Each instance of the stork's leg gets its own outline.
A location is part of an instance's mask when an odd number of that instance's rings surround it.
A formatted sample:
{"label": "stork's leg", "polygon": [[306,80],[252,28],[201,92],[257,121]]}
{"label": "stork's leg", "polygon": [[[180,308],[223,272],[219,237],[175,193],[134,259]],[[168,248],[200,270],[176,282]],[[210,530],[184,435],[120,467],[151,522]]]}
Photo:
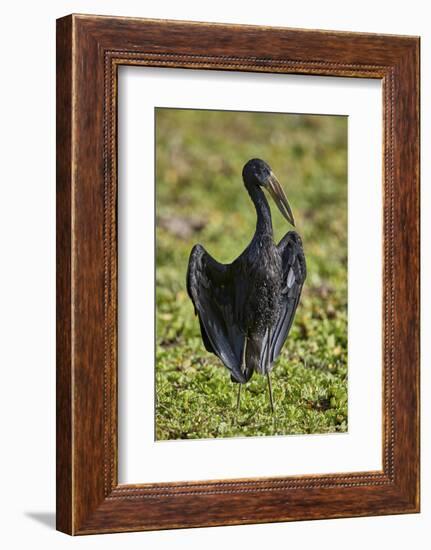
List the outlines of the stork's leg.
{"label": "stork's leg", "polygon": [[270,376],[270,365],[271,367],[270,358],[270,348],[271,332],[269,328],[268,331],[268,335],[267,354],[267,358],[266,373],[267,377],[269,394],[271,408],[273,415],[274,413],[274,406],[272,388]]}
{"label": "stork's leg", "polygon": [[[246,357],[247,337],[245,337],[244,344],[241,361],[241,368],[242,372],[245,372],[246,368],[245,357]],[[240,401],[242,384],[240,383],[238,384],[237,403],[237,412],[239,412],[240,408]]]}
{"label": "stork's leg", "polygon": [[274,414],[275,411],[274,406],[271,381],[269,371],[267,371],[267,377],[269,392],[270,402],[272,413]]}

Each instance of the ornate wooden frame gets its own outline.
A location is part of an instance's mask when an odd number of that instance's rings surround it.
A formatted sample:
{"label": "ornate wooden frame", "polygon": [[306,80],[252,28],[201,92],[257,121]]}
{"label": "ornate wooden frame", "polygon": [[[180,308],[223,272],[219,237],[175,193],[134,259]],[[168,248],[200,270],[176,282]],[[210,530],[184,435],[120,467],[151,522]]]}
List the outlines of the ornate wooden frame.
{"label": "ornate wooden frame", "polygon": [[[281,521],[419,512],[419,38],[263,27],[73,15],[57,20],[57,529],[70,534],[78,534]],[[375,78],[382,80],[384,108],[384,164],[383,367],[383,471],[289,477],[130,485],[117,484],[117,343],[116,166],[116,109],[117,67],[126,64],[153,66]]]}

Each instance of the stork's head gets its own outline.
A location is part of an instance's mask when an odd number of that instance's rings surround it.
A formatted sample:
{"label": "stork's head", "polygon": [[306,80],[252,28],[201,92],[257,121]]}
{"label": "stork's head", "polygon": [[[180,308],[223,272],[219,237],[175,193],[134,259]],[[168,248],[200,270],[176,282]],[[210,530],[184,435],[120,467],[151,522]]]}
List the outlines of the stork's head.
{"label": "stork's head", "polygon": [[278,180],[267,163],[260,159],[250,159],[245,165],[242,173],[244,181],[247,185],[254,184],[268,190],[277,206],[282,214],[286,219],[290,223],[294,226],[295,224],[292,212],[286,196]]}

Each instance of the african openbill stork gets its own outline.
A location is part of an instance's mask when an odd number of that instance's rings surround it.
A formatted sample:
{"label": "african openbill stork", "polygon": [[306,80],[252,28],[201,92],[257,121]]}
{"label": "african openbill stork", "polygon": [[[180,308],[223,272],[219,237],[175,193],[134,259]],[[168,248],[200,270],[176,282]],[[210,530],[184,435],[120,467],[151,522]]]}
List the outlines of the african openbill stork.
{"label": "african openbill stork", "polygon": [[268,164],[260,159],[251,159],[245,165],[242,173],[244,184],[256,209],[257,221],[255,233],[250,243],[237,259],[229,264],[220,264],[199,244],[194,246],[190,255],[187,276],[187,289],[199,319],[201,334],[206,350],[217,355],[230,372],[232,381],[239,383],[237,403],[239,409],[241,385],[249,381],[254,371],[267,376],[271,408],[274,413],[270,374],[274,361],[278,356],[287,337],[292,324],[306,275],[306,264],[301,239],[295,231],[289,231],[281,240],[278,245],[274,244],[272,221],[270,208],[262,189],[267,189],[283,215],[290,224],[295,225],[293,215],[284,191]]}

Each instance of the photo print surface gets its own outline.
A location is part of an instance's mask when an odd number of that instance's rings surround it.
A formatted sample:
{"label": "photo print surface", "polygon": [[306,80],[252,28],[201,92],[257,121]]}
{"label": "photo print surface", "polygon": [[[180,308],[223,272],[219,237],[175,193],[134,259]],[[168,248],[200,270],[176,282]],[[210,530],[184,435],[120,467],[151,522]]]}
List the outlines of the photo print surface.
{"label": "photo print surface", "polygon": [[348,425],[347,364],[347,116],[159,108],[155,109],[156,154],[156,405],[155,440],[201,439],[347,432]]}

